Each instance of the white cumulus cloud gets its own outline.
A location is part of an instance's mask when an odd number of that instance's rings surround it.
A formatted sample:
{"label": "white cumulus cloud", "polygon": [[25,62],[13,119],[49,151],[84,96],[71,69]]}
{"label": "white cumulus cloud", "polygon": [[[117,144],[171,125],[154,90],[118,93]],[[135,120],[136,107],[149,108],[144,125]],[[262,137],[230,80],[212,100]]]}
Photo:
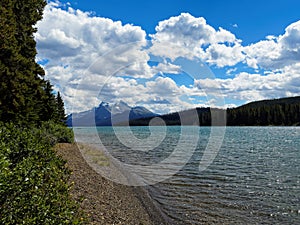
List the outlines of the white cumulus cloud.
{"label": "white cumulus cloud", "polygon": [[[65,6],[65,9],[60,8],[60,3],[48,3],[44,12],[43,20],[37,23],[38,32],[35,37],[37,42],[38,53],[37,60],[46,62],[44,65],[46,76],[62,94],[67,108],[67,112],[87,110],[97,105],[102,101],[112,102],[123,100],[130,105],[141,104],[157,112],[175,111],[202,105],[201,100],[208,94],[214,93],[222,97],[244,101],[251,101],[261,99],[300,95],[300,20],[288,26],[283,34],[278,36],[269,35],[263,40],[246,46],[231,32],[220,27],[216,29],[207,23],[203,17],[195,17],[186,12],[160,22],[156,27],[156,32],[147,37],[147,33],[140,27],[101,17]],[[217,67],[225,68],[224,79],[205,78],[196,80],[194,85],[184,86],[163,74],[175,74],[179,76],[183,67],[175,62],[179,57],[205,63]],[[256,73],[236,67],[240,63],[251,68],[258,69]],[[152,57],[160,59],[151,66]],[[226,72],[230,74],[230,78],[225,77]],[[211,98],[210,103],[214,104]]]}
{"label": "white cumulus cloud", "polygon": [[[61,91],[66,102],[66,105],[74,105],[74,99],[75,89],[79,84],[86,89],[80,91],[82,96],[90,96],[94,95],[93,90],[103,86],[107,77],[116,75],[121,70],[126,74],[136,77],[150,77],[154,75],[147,63],[149,56],[142,48],[146,45],[146,32],[139,27],[128,24],[124,25],[119,21],[112,21],[111,19],[93,16],[89,13],[75,10],[70,7],[66,10],[59,8],[57,3],[51,3],[46,6],[43,19],[37,23],[38,32],[35,37],[37,42],[38,54],[37,59],[42,60],[47,59],[47,63],[44,67],[46,71],[46,78],[51,80],[55,87]],[[95,99],[88,102],[85,107],[93,106]],[[75,111],[77,107],[72,107]],[[83,81],[87,84],[82,85]]]}
{"label": "white cumulus cloud", "polygon": [[196,18],[188,13],[182,13],[181,15],[174,17],[168,19],[160,22],[156,28],[156,33],[151,36],[153,45],[150,50],[151,54],[167,57],[173,60],[179,57],[193,58],[196,57],[215,65],[222,67],[226,65],[234,65],[244,60],[245,56],[242,53],[242,48],[240,44],[241,41],[236,38],[234,34],[220,27],[218,30],[209,25],[203,17]]}
{"label": "white cumulus cloud", "polygon": [[298,22],[293,23],[286,28],[284,34],[277,37],[275,36],[268,36],[266,40],[263,40],[245,47],[244,50],[247,55],[250,59],[248,65],[254,67],[260,66],[265,69],[280,69],[285,67],[285,66],[297,63],[300,59],[300,21],[296,21]]}

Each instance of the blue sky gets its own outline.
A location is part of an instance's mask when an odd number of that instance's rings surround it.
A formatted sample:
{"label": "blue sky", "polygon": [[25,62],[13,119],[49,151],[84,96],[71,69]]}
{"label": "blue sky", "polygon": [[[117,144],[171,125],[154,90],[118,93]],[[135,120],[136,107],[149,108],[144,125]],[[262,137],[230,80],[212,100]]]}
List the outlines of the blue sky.
{"label": "blue sky", "polygon": [[[198,106],[232,107],[256,100],[300,95],[299,83],[300,77],[299,66],[300,58],[300,2],[295,0],[279,1],[244,1],[190,0],[116,1],[90,1],[76,0],[72,1],[49,2],[42,21],[37,24],[38,32],[36,36],[38,52],[37,60],[43,64],[48,78],[62,94],[66,104],[68,112],[85,110],[99,104],[99,101],[115,102],[122,100],[132,105],[141,103],[152,110],[160,113]],[[162,102],[170,102],[170,104],[158,104]]]}
{"label": "blue sky", "polygon": [[[234,0],[227,0],[223,1],[217,0],[156,0],[148,1],[130,0],[90,1],[62,1],[60,2],[71,3],[74,8],[78,8],[84,11],[89,11],[94,12],[98,16],[110,18],[113,20],[119,20],[123,22],[140,26],[150,34],[155,32],[155,28],[159,21],[167,19],[172,16],[176,16],[183,12],[187,12],[196,17],[204,17],[210,25],[216,28],[222,27],[235,33],[238,38],[242,39],[245,44],[256,42],[268,35],[278,35],[283,33],[285,28],[290,24],[300,19],[300,1],[296,0],[280,0],[276,1],[272,0],[242,0],[238,1]],[[239,28],[234,27],[235,23]]]}

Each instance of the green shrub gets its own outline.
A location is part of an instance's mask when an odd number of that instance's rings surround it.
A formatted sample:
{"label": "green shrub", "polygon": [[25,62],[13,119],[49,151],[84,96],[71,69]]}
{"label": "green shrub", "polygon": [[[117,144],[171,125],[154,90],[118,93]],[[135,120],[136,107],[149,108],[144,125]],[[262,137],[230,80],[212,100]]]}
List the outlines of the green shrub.
{"label": "green shrub", "polygon": [[[0,125],[0,220],[0,224],[77,224],[81,223],[78,212],[78,208],[75,202],[70,200],[68,180],[70,172],[66,169],[64,161],[56,155],[51,146],[47,137],[43,137],[45,130],[33,128],[21,128],[10,123],[9,125]],[[51,130],[51,135],[57,134],[64,131],[59,129],[55,125],[50,125],[46,130],[49,131],[54,127],[58,129]],[[55,138],[57,142],[61,138]]]}
{"label": "green shrub", "polygon": [[49,122],[43,122],[40,129],[42,138],[47,139],[45,140],[51,144],[51,145],[55,145],[57,143],[72,143],[74,140],[73,130],[61,124],[58,124],[51,121],[47,121]]}

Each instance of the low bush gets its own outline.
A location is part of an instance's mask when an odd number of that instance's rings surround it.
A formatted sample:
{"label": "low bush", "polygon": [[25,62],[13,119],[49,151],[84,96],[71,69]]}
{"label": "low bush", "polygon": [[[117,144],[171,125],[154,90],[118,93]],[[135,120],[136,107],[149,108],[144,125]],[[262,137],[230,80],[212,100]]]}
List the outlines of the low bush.
{"label": "low bush", "polygon": [[0,224],[79,224],[82,222],[79,218],[78,208],[75,202],[70,198],[68,180],[70,172],[65,166],[65,162],[55,154],[50,146],[60,141],[72,141],[72,136],[65,127],[56,126],[53,124],[49,123],[44,125],[41,129],[31,128],[22,128],[12,124],[0,124],[0,220]]}
{"label": "low bush", "polygon": [[49,122],[43,122],[39,130],[41,131],[42,138],[44,139],[52,145],[56,144],[57,143],[71,143],[75,140],[74,139],[73,131],[69,128],[61,124],[58,124],[51,121],[47,121]]}

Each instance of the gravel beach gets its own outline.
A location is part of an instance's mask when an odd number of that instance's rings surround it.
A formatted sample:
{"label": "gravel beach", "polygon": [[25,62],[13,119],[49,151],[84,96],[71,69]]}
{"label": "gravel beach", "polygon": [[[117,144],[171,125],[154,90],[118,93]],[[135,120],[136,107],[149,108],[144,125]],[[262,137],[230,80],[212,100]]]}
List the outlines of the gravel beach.
{"label": "gravel beach", "polygon": [[67,166],[72,172],[69,182],[74,182],[71,192],[74,199],[80,203],[80,207],[85,214],[87,215],[89,224],[141,224],[145,225],[156,224],[167,224],[160,212],[148,196],[146,191],[140,187],[131,187],[118,184],[104,178],[90,167],[81,155],[81,153],[76,144],[58,144],[55,148],[56,153],[67,161]]}

